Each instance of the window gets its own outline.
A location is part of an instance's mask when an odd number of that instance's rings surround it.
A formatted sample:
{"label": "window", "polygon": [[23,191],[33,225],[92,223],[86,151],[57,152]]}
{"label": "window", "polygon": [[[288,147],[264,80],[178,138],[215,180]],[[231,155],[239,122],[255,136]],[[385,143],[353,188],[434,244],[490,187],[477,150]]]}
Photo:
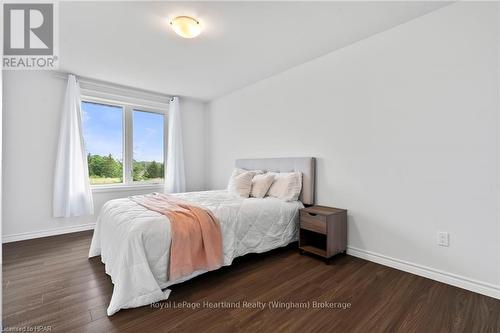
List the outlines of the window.
{"label": "window", "polygon": [[164,177],[164,132],[163,115],[156,113],[133,110],[133,181],[138,182],[157,183],[163,181]]}
{"label": "window", "polygon": [[88,160],[90,182],[95,188],[99,186],[155,184],[163,183],[164,177],[165,145],[165,132],[166,116],[161,111],[137,106],[131,104],[83,97],[82,104],[83,134]]}
{"label": "window", "polygon": [[90,102],[82,102],[82,111],[84,139],[86,147],[89,170],[90,181],[91,185],[123,183],[123,108],[118,106],[94,103]]}

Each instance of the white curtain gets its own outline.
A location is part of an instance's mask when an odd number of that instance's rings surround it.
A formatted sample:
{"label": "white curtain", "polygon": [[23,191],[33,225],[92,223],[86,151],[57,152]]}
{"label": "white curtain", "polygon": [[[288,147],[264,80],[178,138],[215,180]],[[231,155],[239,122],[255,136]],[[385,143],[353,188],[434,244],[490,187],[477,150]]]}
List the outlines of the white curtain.
{"label": "white curtain", "polygon": [[178,97],[174,97],[170,100],[168,116],[168,136],[167,161],[165,171],[165,193],[172,193],[185,192],[185,176],[184,161],[182,139],[182,134],[181,117]]}
{"label": "white curtain", "polygon": [[67,217],[89,215],[93,214],[93,204],[91,191],[88,174],[88,165],[85,151],[83,138],[80,87],[74,75],[69,75],[64,103],[62,112],[57,155],[55,168],[53,200],[53,213],[54,217]]}

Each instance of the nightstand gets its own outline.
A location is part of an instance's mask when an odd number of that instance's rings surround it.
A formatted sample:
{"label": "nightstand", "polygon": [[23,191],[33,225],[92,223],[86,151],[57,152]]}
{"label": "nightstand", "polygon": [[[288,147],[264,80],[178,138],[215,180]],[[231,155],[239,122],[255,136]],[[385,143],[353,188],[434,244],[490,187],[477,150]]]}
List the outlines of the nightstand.
{"label": "nightstand", "polygon": [[302,255],[305,252],[311,253],[326,258],[328,264],[331,257],[339,253],[345,253],[347,244],[347,210],[323,206],[311,206],[300,210],[300,229],[299,248]]}

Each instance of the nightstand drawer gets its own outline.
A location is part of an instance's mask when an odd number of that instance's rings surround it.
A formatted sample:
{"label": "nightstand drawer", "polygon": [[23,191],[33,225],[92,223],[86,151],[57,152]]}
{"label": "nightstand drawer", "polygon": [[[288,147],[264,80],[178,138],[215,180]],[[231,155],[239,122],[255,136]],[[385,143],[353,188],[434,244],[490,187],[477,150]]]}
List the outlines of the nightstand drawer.
{"label": "nightstand drawer", "polygon": [[311,215],[308,213],[301,213],[300,216],[300,226],[301,228],[320,233],[325,234],[326,234],[327,229],[326,224],[326,217],[324,216],[316,215],[318,216]]}

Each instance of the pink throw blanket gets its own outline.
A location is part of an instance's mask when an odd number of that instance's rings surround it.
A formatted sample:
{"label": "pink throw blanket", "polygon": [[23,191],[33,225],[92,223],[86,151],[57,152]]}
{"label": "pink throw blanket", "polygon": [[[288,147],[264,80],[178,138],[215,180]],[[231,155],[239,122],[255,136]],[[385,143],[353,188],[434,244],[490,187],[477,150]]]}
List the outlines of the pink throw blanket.
{"label": "pink throw blanket", "polygon": [[153,193],[147,195],[130,197],[132,200],[150,210],[163,214],[169,218],[171,225],[171,238],[172,238],[170,251],[169,280],[172,281],[188,275],[198,270],[204,270],[208,271],[216,269],[222,266],[222,240],[220,226],[218,220],[210,211],[186,201],[165,194],[157,193]]}

